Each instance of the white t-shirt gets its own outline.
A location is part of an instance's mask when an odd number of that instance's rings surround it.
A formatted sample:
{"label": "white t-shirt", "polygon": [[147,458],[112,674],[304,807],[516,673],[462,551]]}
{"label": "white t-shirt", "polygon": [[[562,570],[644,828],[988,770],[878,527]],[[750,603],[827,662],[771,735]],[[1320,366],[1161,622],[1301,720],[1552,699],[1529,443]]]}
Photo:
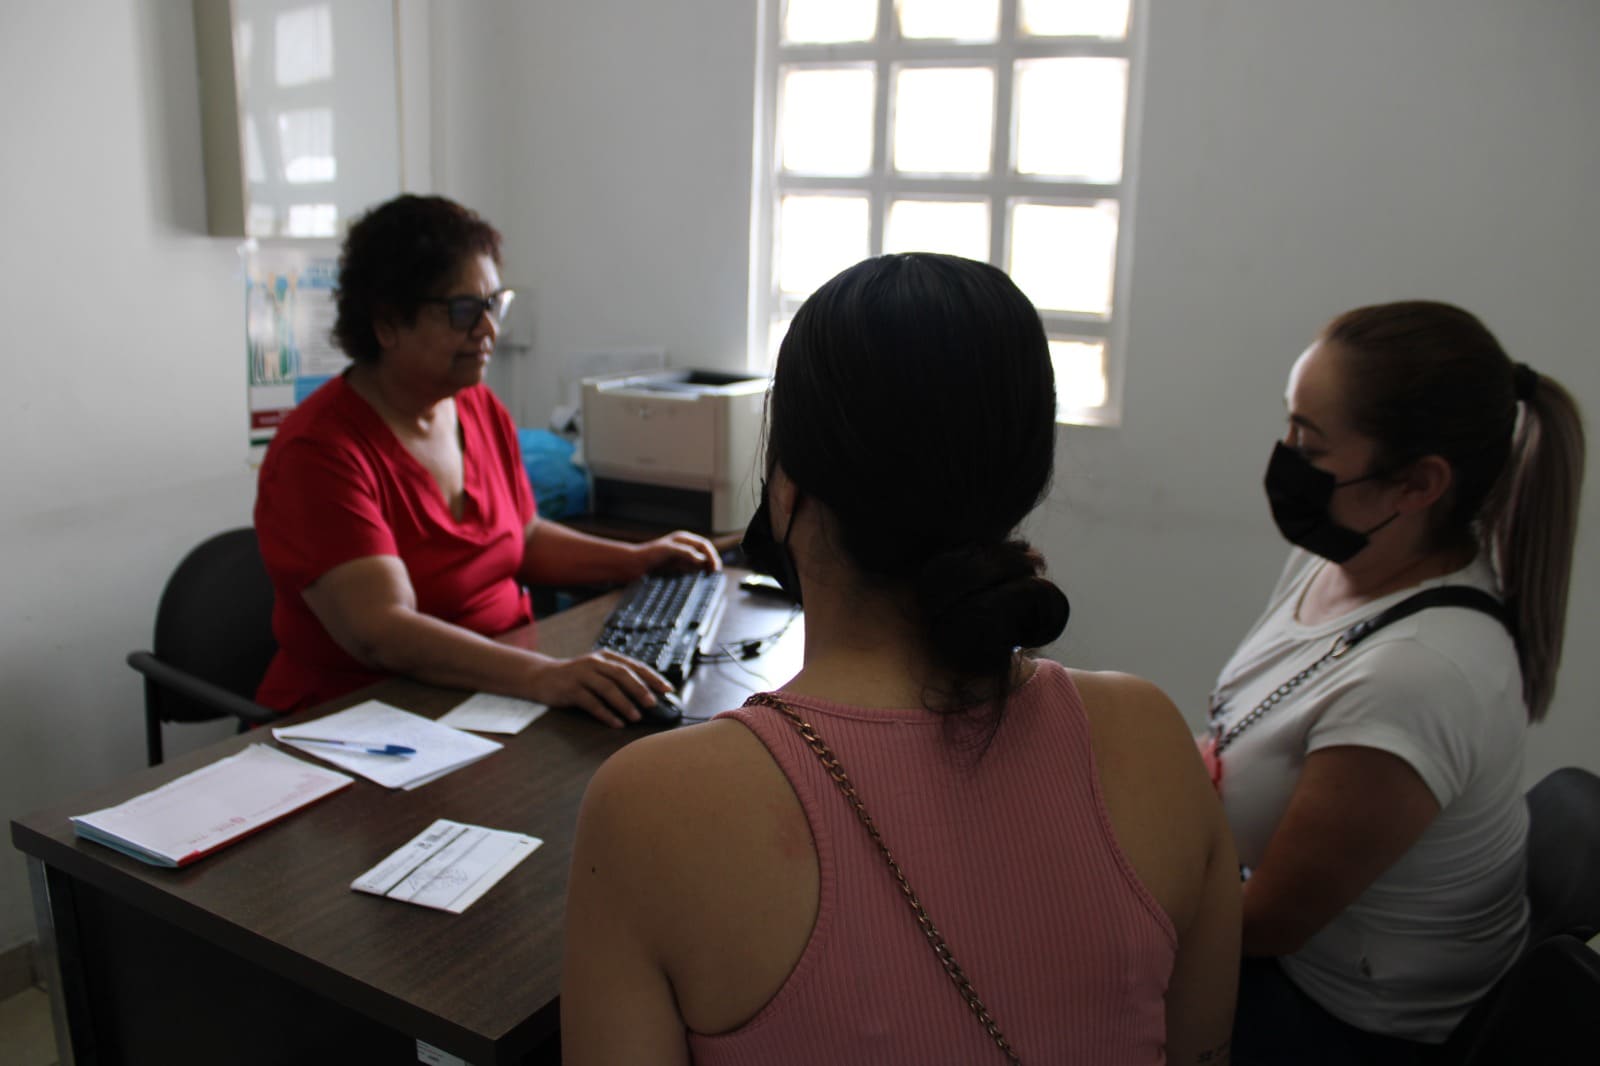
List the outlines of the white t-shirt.
{"label": "white t-shirt", "polygon": [[[1307,753],[1329,746],[1362,746],[1390,752],[1415,769],[1442,809],[1414,846],[1300,951],[1279,961],[1297,985],[1332,1014],[1361,1029],[1427,1042],[1440,1042],[1516,957],[1526,938],[1525,853],[1528,819],[1521,783],[1527,717],[1516,650],[1504,626],[1481,610],[1436,606],[1391,623],[1339,659],[1326,663],[1230,743],[1223,754],[1222,800],[1244,865],[1258,865],[1293,793]],[[1325,561],[1296,549],[1264,613],[1221,672],[1211,700],[1225,729],[1237,723],[1272,691],[1325,653],[1342,631],[1427,587],[1469,585],[1499,595],[1492,570],[1482,556],[1462,570],[1371,602],[1344,616],[1308,627],[1294,618],[1305,589]]]}

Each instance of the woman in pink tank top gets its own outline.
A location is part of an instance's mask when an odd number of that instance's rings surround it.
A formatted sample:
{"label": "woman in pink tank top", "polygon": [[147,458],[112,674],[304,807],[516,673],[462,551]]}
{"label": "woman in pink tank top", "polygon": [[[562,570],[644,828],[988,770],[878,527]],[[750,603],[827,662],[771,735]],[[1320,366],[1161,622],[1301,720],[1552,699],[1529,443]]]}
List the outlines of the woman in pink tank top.
{"label": "woman in pink tank top", "polygon": [[705,725],[646,737],[619,752],[598,771],[584,800],[570,879],[561,1023],[565,1062],[703,1064],[1225,1063],[1237,977],[1240,899],[1236,862],[1218,805],[1180,715],[1156,688],[1130,676],[1073,671],[1021,652],[1055,641],[1068,621],[1067,601],[1016,529],[1047,491],[1055,452],[1055,382],[1039,315],[1001,270],[957,257],[920,253],[868,259],[827,282],[799,311],[780,351],[771,400],[763,502],[745,537],[752,565],[772,572],[805,607],[804,668],[783,686]]}

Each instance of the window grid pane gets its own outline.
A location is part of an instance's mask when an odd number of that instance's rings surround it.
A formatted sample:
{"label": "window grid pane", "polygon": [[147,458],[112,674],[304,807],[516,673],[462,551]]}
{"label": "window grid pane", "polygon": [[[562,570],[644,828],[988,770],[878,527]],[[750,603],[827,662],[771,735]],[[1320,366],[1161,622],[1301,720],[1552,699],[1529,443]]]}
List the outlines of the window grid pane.
{"label": "window grid pane", "polygon": [[871,40],[875,36],[877,17],[877,0],[786,0],[783,36],[785,43],[805,44],[858,42]]}
{"label": "window grid pane", "polygon": [[1105,359],[1105,345],[1103,341],[1051,338],[1048,343],[1055,374],[1058,411],[1102,407],[1107,401],[1109,392]]}
{"label": "window grid pane", "polygon": [[896,0],[900,36],[910,39],[945,40],[968,42],[993,42],[998,34],[1000,10],[998,0]]}
{"label": "window grid pane", "polygon": [[1015,66],[1016,170],[1022,174],[1114,183],[1121,179],[1126,105],[1127,63],[1124,59],[1070,58],[1019,61]]}
{"label": "window grid pane", "polygon": [[895,87],[892,132],[894,167],[898,172],[934,174],[985,174],[991,169],[994,99],[994,71],[989,68],[914,67],[897,69],[894,74]]}
{"label": "window grid pane", "polygon": [[987,261],[990,241],[990,213],[987,201],[926,201],[899,199],[889,205],[883,252],[934,251]]}
{"label": "window grid pane", "polygon": [[786,68],[781,75],[779,127],[781,134],[781,164],[784,170],[794,173],[835,176],[865,175],[871,170],[872,154],[874,71],[867,67],[821,68]]}
{"label": "window grid pane", "polygon": [[1110,315],[1117,232],[1117,204],[1109,201],[1091,205],[1065,205],[1024,202],[1012,204],[1009,274],[1041,311],[1052,310],[1106,316]]}
{"label": "window grid pane", "polygon": [[1019,0],[1018,12],[1019,32],[1032,36],[1123,38],[1127,33],[1131,5],[1130,0]]}
{"label": "window grid pane", "polygon": [[807,295],[839,271],[868,256],[868,200],[864,197],[804,195],[785,196],[781,204],[778,230],[779,288],[783,293]]}

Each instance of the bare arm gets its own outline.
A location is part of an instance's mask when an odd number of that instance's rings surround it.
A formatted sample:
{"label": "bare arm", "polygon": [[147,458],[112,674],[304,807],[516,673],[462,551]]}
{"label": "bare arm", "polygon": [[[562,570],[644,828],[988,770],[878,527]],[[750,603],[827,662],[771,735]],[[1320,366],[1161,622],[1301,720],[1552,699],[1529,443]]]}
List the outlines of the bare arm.
{"label": "bare arm", "polygon": [[1218,806],[1212,844],[1200,899],[1190,922],[1179,931],[1179,946],[1166,997],[1167,1061],[1175,1066],[1226,1066],[1230,1061],[1230,1040],[1236,1003],[1240,954],[1241,903],[1237,859],[1231,837]]}
{"label": "bare arm", "polygon": [[1124,674],[1072,672],[1090,720],[1100,784],[1117,839],[1144,884],[1169,915],[1177,936],[1177,950],[1165,997],[1168,1062],[1178,1066],[1217,1066],[1228,1062],[1240,960],[1241,897],[1236,853],[1224,814],[1181,715],[1157,685]]}
{"label": "bare arm", "polygon": [[[1185,828],[1205,840],[1203,872],[1189,908],[1173,915],[1178,934],[1178,948],[1166,996],[1167,1061],[1175,1066],[1226,1066],[1231,1060],[1230,1049],[1241,957],[1241,900],[1237,854],[1224,812],[1179,712],[1158,689],[1154,691],[1166,711],[1160,717],[1160,763],[1156,764],[1175,784],[1173,801],[1187,812]],[[1147,739],[1145,748],[1156,747]]]}
{"label": "bare arm", "polygon": [[659,842],[639,839],[650,834],[648,811],[659,807],[659,788],[638,779],[631,768],[630,749],[624,749],[598,770],[585,795],[579,818],[567,896],[565,952],[560,997],[563,1062],[568,1066],[607,1066],[614,1063],[651,1063],[666,1066],[688,1066],[687,1034],[665,969],[645,929],[649,922],[635,905],[651,853],[659,851]]}
{"label": "bare arm", "polygon": [[501,644],[466,629],[418,612],[414,590],[402,562],[394,556],[369,556],[334,567],[302,592],[309,607],[337,644],[364,665],[385,672],[403,674],[433,685],[480,690],[529,699],[557,706],[577,706],[610,726],[639,719],[636,703],[648,704],[654,700],[653,692],[671,690],[663,679],[642,665],[610,652],[594,652],[566,661]]}
{"label": "bare arm", "polygon": [[583,533],[557,522],[535,517],[525,531],[524,557],[517,576],[527,584],[579,585],[628,582],[658,568],[720,570],[720,558],[712,543],[698,535],[683,530],[637,545]]}
{"label": "bare arm", "polygon": [[1372,748],[1338,745],[1309,754],[1290,802],[1244,892],[1244,950],[1246,955],[1279,955],[1293,953],[1351,903],[1412,846],[1439,813],[1439,804],[1416,771],[1400,757]]}

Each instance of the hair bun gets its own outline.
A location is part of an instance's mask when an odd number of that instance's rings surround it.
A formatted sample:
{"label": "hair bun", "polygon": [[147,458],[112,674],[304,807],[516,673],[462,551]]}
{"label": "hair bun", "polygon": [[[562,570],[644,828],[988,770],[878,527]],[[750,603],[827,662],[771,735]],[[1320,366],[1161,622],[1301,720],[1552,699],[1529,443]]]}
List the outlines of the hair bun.
{"label": "hair bun", "polygon": [[942,664],[967,674],[987,674],[1003,670],[1014,648],[1035,648],[1055,640],[1065,628],[1071,609],[1062,590],[1042,575],[1044,560],[1030,545],[1018,538],[1002,542],[964,547],[937,555],[926,564],[916,582],[917,596],[932,649]]}

